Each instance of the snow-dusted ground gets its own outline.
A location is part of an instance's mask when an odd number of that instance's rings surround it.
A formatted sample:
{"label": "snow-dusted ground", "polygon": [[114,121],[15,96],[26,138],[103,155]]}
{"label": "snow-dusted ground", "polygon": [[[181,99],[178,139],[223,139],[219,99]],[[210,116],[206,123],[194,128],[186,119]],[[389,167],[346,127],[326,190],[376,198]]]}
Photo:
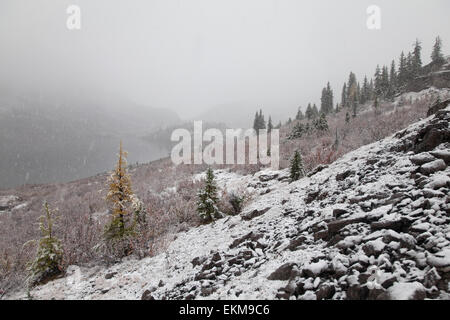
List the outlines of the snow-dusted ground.
{"label": "snow-dusted ground", "polygon": [[[387,139],[368,145],[347,154],[331,165],[319,168],[309,176],[292,183],[287,180],[288,171],[262,171],[252,176],[242,176],[222,170],[216,172],[219,187],[229,190],[245,190],[252,194],[252,200],[239,216],[231,216],[177,235],[166,251],[157,256],[140,260],[128,260],[107,268],[98,267],[88,268],[70,267],[65,278],[58,279],[32,290],[32,297],[38,299],[182,299],[368,299],[398,299],[449,298],[448,280],[450,276],[450,167],[450,145],[448,140],[441,141],[429,132],[441,129],[440,136],[450,138],[450,106],[437,117],[432,116]],[[25,298],[25,292],[20,292],[9,298]]]}

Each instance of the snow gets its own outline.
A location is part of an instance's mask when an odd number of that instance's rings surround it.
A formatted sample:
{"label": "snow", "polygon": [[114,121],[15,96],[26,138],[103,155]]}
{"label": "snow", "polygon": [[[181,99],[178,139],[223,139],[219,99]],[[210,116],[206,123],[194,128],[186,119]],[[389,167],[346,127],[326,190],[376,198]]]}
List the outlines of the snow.
{"label": "snow", "polygon": [[413,282],[411,283],[397,283],[392,286],[388,291],[389,291],[390,297],[392,300],[409,300],[413,299],[418,292],[424,292],[425,290],[424,286],[421,283],[417,282]]}
{"label": "snow", "polygon": [[[285,287],[288,281],[268,280],[269,275],[286,263],[295,263],[298,269],[311,273],[314,277],[310,279],[303,279],[305,290],[297,299],[316,299],[315,289],[323,283],[322,273],[330,268],[340,275],[334,279],[336,283],[359,284],[357,266],[375,265],[380,268],[390,269],[388,276],[394,276],[400,281],[389,288],[388,292],[393,299],[409,299],[423,293],[423,285],[415,281],[424,277],[425,271],[417,268],[416,261],[424,261],[438,268],[448,268],[450,256],[448,235],[450,231],[443,208],[447,205],[444,199],[438,197],[424,198],[410,174],[418,167],[410,162],[411,154],[386,151],[401,141],[392,136],[347,154],[316,174],[293,183],[283,182],[282,177],[287,175],[287,170],[276,171],[264,170],[254,175],[242,175],[226,170],[214,171],[219,189],[252,192],[252,198],[242,212],[248,212],[270,208],[265,213],[247,221],[240,216],[232,216],[179,233],[164,253],[140,260],[128,259],[112,266],[80,267],[72,266],[65,278],[55,280],[32,290],[31,294],[38,299],[139,299],[146,289],[153,288],[152,295],[155,299],[170,299],[183,298],[190,292],[197,299],[270,299],[275,297],[280,288]],[[371,228],[373,222],[396,222],[406,218],[411,220],[411,229],[425,239],[429,237],[434,251],[438,243],[440,252],[430,254],[424,245],[417,250],[417,239],[403,230],[384,229],[375,231]],[[206,279],[194,280],[202,271],[204,264],[194,266],[192,262],[194,258],[204,257],[207,263],[214,253],[220,253],[223,270],[213,281]],[[329,232],[329,222],[343,220],[355,222],[342,227],[335,245],[328,245],[328,239],[314,239],[315,232]],[[450,168],[425,178],[430,187],[446,184]],[[374,158],[385,161],[389,156],[392,161],[390,165],[375,165],[375,169],[367,172],[367,159]],[[408,127],[405,137],[411,135],[428,122],[429,118]],[[231,248],[235,241],[248,236],[250,232],[261,235],[256,241],[244,241]],[[307,197],[316,190],[330,192],[325,198],[318,197],[306,202]],[[336,173],[354,171],[355,175],[343,181],[336,181]],[[403,193],[408,198],[394,205],[391,196]],[[230,259],[242,257],[244,253],[249,255],[242,264],[231,264]],[[333,218],[333,209],[345,209],[345,217]],[[290,245],[300,237],[306,238],[293,247]],[[336,297],[346,298],[346,292],[337,292]],[[204,175],[194,175],[193,181],[201,180]],[[15,297],[25,298],[25,292],[18,292]],[[424,200],[429,201],[429,207],[423,209]],[[199,291],[200,287],[209,294],[203,296]],[[364,181],[370,173],[374,179]],[[219,267],[215,266],[211,270],[216,273]],[[261,193],[268,188],[272,190],[268,193]],[[105,276],[113,273],[112,277],[107,280]]]}

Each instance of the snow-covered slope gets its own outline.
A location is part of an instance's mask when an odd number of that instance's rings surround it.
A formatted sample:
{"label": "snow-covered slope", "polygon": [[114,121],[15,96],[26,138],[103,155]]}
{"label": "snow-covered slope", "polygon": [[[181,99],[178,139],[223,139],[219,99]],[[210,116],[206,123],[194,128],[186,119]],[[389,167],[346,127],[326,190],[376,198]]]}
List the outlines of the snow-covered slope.
{"label": "snow-covered slope", "polygon": [[[287,171],[262,171],[252,176],[241,176],[225,171],[216,171],[220,185],[229,189],[244,190],[253,195],[253,200],[239,216],[230,217],[178,234],[165,253],[141,260],[127,260],[108,268],[98,267],[88,268],[70,267],[65,278],[58,279],[32,290],[31,297],[39,299],[271,299],[398,299],[449,298],[450,258],[450,126],[450,106],[431,117],[417,123],[389,138],[363,147],[346,155],[331,165],[318,168],[307,177],[289,184]],[[14,297],[25,298],[25,292]]]}

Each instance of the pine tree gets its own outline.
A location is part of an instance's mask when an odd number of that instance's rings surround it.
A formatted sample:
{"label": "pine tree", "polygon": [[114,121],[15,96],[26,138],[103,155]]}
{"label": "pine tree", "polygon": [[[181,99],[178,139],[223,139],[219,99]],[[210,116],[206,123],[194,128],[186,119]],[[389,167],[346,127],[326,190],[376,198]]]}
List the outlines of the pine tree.
{"label": "pine tree", "polygon": [[30,264],[29,269],[30,274],[29,275],[28,282],[30,286],[40,283],[61,273],[62,271],[63,250],[59,239],[55,237],[54,233],[55,221],[55,211],[50,210],[47,201],[44,204],[44,211],[45,215],[41,216],[39,220],[39,228],[41,232],[41,238],[39,241],[37,253],[34,261]]}
{"label": "pine tree", "polygon": [[305,114],[307,119],[310,120],[314,117],[314,113],[312,108],[311,103],[309,103],[306,110],[306,114]]}
{"label": "pine tree", "polygon": [[383,88],[382,72],[379,66],[380,65],[377,65],[376,70],[374,77],[374,90],[375,95],[380,96],[382,96]]}
{"label": "pine tree", "polygon": [[403,92],[402,91],[407,82],[407,61],[403,51],[402,52],[399,59],[399,66],[397,82],[398,84],[397,88],[399,92]]}
{"label": "pine tree", "polygon": [[344,83],[341,96],[341,105],[342,107],[346,107],[347,105],[347,87],[346,83]]}
{"label": "pine tree", "polygon": [[136,200],[135,196],[132,190],[130,176],[127,172],[127,152],[123,150],[121,140],[119,151],[117,165],[108,179],[109,190],[107,194],[106,199],[111,208],[111,221],[105,228],[104,236],[108,244],[112,245],[112,249],[116,251],[120,256],[129,254],[131,249],[125,240],[135,236],[135,227],[136,223],[135,218],[132,214],[133,212],[133,204]]}
{"label": "pine tree", "polygon": [[413,79],[413,57],[411,52],[409,52],[406,59],[406,85],[408,85]]}
{"label": "pine tree", "polygon": [[445,61],[444,57],[442,53],[442,41],[439,36],[438,36],[435,41],[432,52],[431,57],[433,63],[440,64],[444,63]]}
{"label": "pine tree", "polygon": [[259,131],[262,129],[266,129],[266,124],[264,118],[264,116],[261,109],[258,114],[258,112],[256,112],[255,117],[253,124],[253,128],[259,136]]}
{"label": "pine tree", "polygon": [[253,129],[257,132],[258,132],[258,128],[259,116],[258,112],[256,112],[253,123]]}
{"label": "pine tree", "polygon": [[315,126],[318,131],[327,131],[329,130],[328,123],[326,117],[327,116],[323,113],[320,113],[320,117],[319,118],[316,122]]}
{"label": "pine tree", "polygon": [[269,117],[267,128],[269,134],[272,130],[273,128],[273,126],[271,116],[269,116]]}
{"label": "pine tree", "polygon": [[364,77],[364,79],[361,94],[361,98],[360,102],[361,104],[365,104],[370,98],[369,94],[370,94],[369,82],[368,81],[367,76]]}
{"label": "pine tree", "polygon": [[391,66],[389,78],[389,84],[388,97],[391,99],[393,99],[397,91],[397,76],[395,63],[394,59],[391,64]]}
{"label": "pine tree", "polygon": [[217,207],[218,199],[217,192],[217,188],[214,174],[211,168],[208,168],[206,175],[206,179],[204,188],[199,190],[198,192],[197,211],[199,215],[203,222],[207,223],[212,221],[221,217],[221,215]]}
{"label": "pine tree", "polygon": [[300,153],[299,151],[295,151],[293,159],[291,161],[290,171],[290,175],[291,181],[295,181],[298,180],[305,175],[302,158]]}
{"label": "pine tree", "polygon": [[301,111],[301,107],[299,107],[298,110],[296,117],[296,120],[303,120],[304,118],[303,112]]}
{"label": "pine tree", "polygon": [[347,110],[345,120],[347,124],[350,122],[350,115],[348,111]]}
{"label": "pine tree", "polygon": [[417,38],[414,44],[413,54],[412,69],[412,73],[413,78],[415,78],[419,76],[422,68],[421,51],[422,49],[420,41]]}
{"label": "pine tree", "polygon": [[387,66],[383,66],[381,77],[381,85],[382,97],[386,98],[388,95],[390,85],[389,80],[389,73],[388,68]]}
{"label": "pine tree", "polygon": [[331,113],[333,110],[333,92],[331,88],[330,83],[328,82],[326,87],[322,89],[321,103],[320,112],[327,114]]}
{"label": "pine tree", "polygon": [[319,112],[315,103],[312,108],[312,110],[313,118],[317,118],[317,117],[319,114]]}
{"label": "pine tree", "polygon": [[350,72],[347,88],[347,106],[350,107],[355,101],[359,101],[358,92],[358,86],[355,74],[352,72]]}

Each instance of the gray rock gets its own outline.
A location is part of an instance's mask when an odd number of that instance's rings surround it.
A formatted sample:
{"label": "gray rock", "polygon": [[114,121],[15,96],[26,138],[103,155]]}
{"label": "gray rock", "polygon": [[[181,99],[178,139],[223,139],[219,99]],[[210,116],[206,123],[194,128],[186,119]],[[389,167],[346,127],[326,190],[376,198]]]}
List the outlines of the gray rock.
{"label": "gray rock", "polygon": [[331,299],[334,295],[336,291],[336,289],[333,285],[329,284],[321,284],[316,292],[317,300]]}
{"label": "gray rock", "polygon": [[443,159],[439,159],[425,164],[420,167],[420,171],[424,174],[428,174],[427,175],[440,171],[445,170],[447,166]]}
{"label": "gray rock", "polygon": [[141,300],[155,300],[155,298],[151,295],[151,291],[149,290],[145,290],[141,297]]}
{"label": "gray rock", "polygon": [[264,214],[272,208],[270,207],[266,207],[268,208],[260,209],[255,209],[251,211],[246,212],[241,215],[241,218],[244,220],[250,220],[256,217],[260,216]]}
{"label": "gray rock", "polygon": [[410,161],[414,164],[421,166],[422,165],[433,161],[437,159],[434,156],[427,152],[425,152],[412,156],[410,159]]}
{"label": "gray rock", "polygon": [[294,263],[285,263],[277,269],[271,274],[269,275],[268,280],[288,280],[292,277],[299,275],[299,272],[296,264]]}

